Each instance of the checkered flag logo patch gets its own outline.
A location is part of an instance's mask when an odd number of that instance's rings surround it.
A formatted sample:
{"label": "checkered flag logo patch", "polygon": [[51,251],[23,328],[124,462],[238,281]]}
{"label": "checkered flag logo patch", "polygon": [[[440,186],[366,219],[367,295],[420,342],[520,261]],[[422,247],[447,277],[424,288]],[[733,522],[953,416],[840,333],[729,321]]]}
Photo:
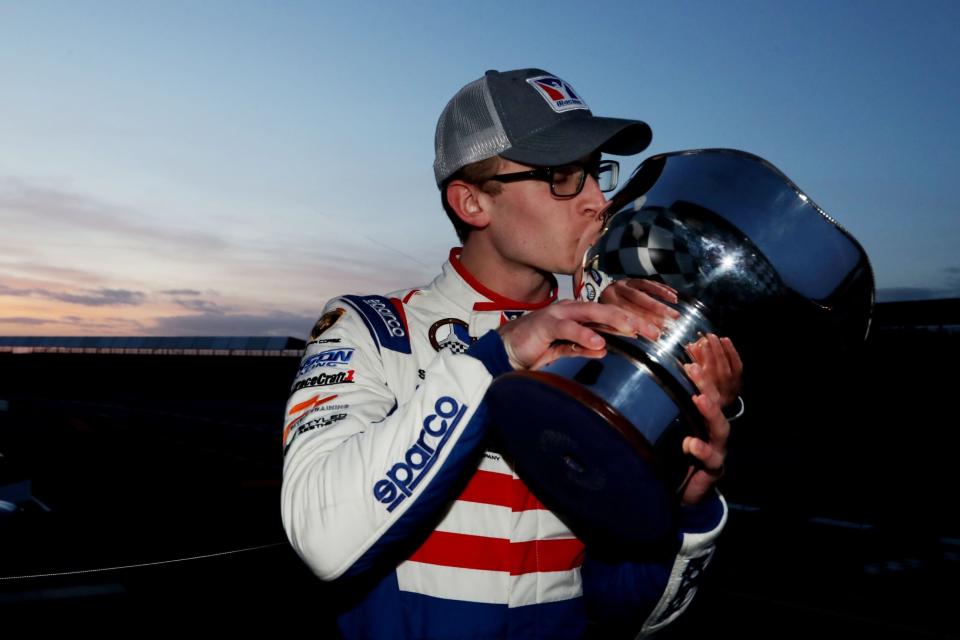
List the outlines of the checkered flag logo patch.
{"label": "checkered flag logo patch", "polygon": [[474,340],[469,334],[467,322],[453,318],[445,318],[434,323],[429,329],[428,337],[435,351],[448,350],[456,354],[464,353]]}

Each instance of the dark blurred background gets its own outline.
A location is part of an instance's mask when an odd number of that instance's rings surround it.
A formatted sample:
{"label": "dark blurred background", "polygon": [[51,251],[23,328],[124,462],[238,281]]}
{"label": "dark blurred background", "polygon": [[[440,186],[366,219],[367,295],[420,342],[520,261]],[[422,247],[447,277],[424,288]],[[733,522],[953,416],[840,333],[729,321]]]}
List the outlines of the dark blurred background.
{"label": "dark blurred background", "polygon": [[[26,344],[31,340],[18,337],[19,347],[0,339],[0,620],[26,619],[30,624],[178,624],[189,619],[225,629],[257,622],[282,624],[290,611],[308,611],[316,637],[336,637],[327,605],[330,588],[314,579],[285,543],[279,516],[283,408],[303,343],[293,339],[256,349],[179,348],[174,342],[137,353]],[[791,350],[791,335],[770,346],[769,359],[783,359],[780,368],[746,371],[746,415],[734,423],[727,473],[720,486],[731,506],[730,519],[710,571],[692,609],[664,635],[679,638],[722,632],[751,637],[838,632],[917,638],[960,637],[952,612],[960,576],[960,529],[952,458],[960,449],[954,406],[960,346],[960,299],[878,304],[870,337],[862,346],[829,355]]]}

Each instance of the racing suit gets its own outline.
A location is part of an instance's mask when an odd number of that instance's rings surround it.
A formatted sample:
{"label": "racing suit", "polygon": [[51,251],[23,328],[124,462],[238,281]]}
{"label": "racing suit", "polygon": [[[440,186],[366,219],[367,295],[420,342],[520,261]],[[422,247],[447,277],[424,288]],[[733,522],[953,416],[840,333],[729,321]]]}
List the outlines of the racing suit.
{"label": "racing suit", "polygon": [[516,316],[551,303],[527,304],[506,299],[478,283],[459,262],[457,249],[430,286],[383,295],[344,296],[330,300],[307,345],[286,410],[281,518],[293,548],[321,579],[340,582],[359,592],[337,619],[346,638],[499,638],[522,637],[577,638],[585,633],[588,618],[629,622],[635,631],[652,632],[669,623],[688,606],[726,517],[726,504],[718,493],[684,512],[675,555],[664,562],[613,562],[593,556],[574,534],[530,493],[501,454],[485,450],[485,392],[494,377],[511,370],[497,327]]}

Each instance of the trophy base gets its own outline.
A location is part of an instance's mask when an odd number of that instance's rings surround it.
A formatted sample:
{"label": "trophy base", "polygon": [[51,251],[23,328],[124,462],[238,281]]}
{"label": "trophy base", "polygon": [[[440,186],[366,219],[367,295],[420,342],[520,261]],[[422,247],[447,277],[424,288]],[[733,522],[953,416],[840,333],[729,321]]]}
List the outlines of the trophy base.
{"label": "trophy base", "polygon": [[588,544],[630,549],[641,543],[665,539],[675,531],[678,502],[676,492],[686,478],[691,461],[682,452],[682,439],[694,432],[678,417],[680,413],[674,401],[648,369],[616,352],[601,359],[565,358],[540,371],[515,372],[498,377],[486,393],[492,429],[500,450],[512,460],[515,470],[540,501],[563,520],[579,538]]}

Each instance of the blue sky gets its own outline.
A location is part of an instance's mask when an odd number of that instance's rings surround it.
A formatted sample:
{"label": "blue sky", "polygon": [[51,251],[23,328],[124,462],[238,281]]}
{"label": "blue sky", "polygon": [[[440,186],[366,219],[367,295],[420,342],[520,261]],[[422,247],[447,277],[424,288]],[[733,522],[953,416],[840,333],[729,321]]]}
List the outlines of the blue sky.
{"label": "blue sky", "polygon": [[29,2],[0,3],[0,334],[253,334],[304,335],[327,298],[343,292],[380,292],[430,281],[456,240],[441,209],[432,176],[433,130],[441,108],[455,91],[490,68],[542,67],[570,81],[597,114],[645,119],[654,130],[649,151],[623,163],[628,171],[654,152],[731,146],[769,159],[859,239],[872,258],[881,300],[960,296],[960,218],[958,214],[960,162],[960,4],[953,2],[644,2],[408,2],[404,3],[208,2]]}

